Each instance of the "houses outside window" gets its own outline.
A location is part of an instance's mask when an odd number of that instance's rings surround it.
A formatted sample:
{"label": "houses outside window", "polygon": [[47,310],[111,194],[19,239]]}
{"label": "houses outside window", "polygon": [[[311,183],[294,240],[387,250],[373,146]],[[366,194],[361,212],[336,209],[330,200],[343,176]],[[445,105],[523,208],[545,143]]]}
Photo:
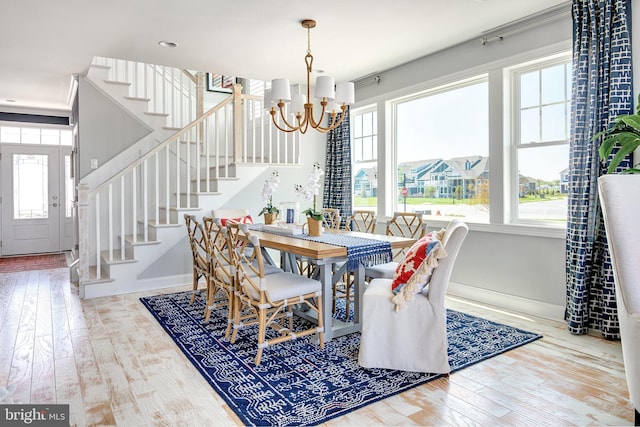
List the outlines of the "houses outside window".
{"label": "houses outside window", "polygon": [[395,124],[396,154],[396,210],[451,217],[462,217],[475,222],[489,222],[488,117],[488,79],[484,75],[472,79],[438,88],[393,101]]}
{"label": "houses outside window", "polygon": [[[378,116],[388,118],[383,127],[392,131],[383,136],[384,145],[393,144],[393,160],[376,158],[374,145],[365,147],[364,117],[376,116],[375,107],[354,109],[353,125],[354,195],[369,195],[379,168],[394,168],[383,174],[395,181],[386,191],[384,200],[376,201],[380,216],[389,216],[395,211],[421,212],[443,220],[458,216],[470,223],[523,225],[541,227],[518,231],[556,235],[558,230],[566,226],[571,95],[571,56],[569,51],[549,51],[537,57],[522,55],[513,61],[507,59],[485,71],[461,72],[456,80],[443,79],[436,85],[427,85],[410,93],[398,95],[375,105],[386,110]],[[354,207],[365,199],[354,197]],[[369,198],[372,207],[377,205]]]}

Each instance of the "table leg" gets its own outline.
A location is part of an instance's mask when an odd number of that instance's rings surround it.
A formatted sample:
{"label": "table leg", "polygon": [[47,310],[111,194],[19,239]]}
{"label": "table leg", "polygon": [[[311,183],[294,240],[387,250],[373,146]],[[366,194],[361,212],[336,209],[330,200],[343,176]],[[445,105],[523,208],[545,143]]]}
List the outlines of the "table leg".
{"label": "table leg", "polygon": [[354,272],[354,323],[359,325],[359,328],[361,328],[360,322],[361,322],[360,318],[362,311],[362,307],[363,295],[365,288],[365,270],[364,266],[360,265]]}
{"label": "table leg", "polygon": [[321,264],[317,265],[319,272],[319,280],[322,284],[323,287],[322,292],[322,306],[324,325],[324,336],[325,342],[331,341],[333,337],[332,320],[332,275],[332,265],[328,263],[326,264]]}

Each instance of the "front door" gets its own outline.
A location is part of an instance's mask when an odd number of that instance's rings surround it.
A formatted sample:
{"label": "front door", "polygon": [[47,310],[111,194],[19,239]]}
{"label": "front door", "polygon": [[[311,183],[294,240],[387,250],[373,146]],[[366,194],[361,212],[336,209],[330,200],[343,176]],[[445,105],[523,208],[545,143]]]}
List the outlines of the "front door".
{"label": "front door", "polygon": [[69,170],[68,166],[70,147],[21,145],[0,145],[1,155],[2,217],[2,243],[0,250],[1,255],[11,255],[56,252],[70,249],[72,240],[69,232],[71,225],[67,214],[65,170]]}

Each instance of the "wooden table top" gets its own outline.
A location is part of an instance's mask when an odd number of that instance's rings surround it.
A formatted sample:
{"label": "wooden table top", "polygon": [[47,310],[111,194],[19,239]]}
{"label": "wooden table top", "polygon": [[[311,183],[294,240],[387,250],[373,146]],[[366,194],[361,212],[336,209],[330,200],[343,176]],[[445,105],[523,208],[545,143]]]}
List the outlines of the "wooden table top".
{"label": "wooden table top", "polygon": [[[279,250],[319,260],[320,259],[338,257],[347,257],[347,247],[340,246],[308,240],[294,236],[289,236],[272,233],[266,231],[250,230],[251,234],[257,236],[260,240],[261,246]],[[393,249],[408,247],[412,245],[416,240],[411,238],[400,237],[358,232],[354,232],[342,230],[332,230],[323,232],[326,233],[346,234],[351,236],[369,239],[389,242]]]}

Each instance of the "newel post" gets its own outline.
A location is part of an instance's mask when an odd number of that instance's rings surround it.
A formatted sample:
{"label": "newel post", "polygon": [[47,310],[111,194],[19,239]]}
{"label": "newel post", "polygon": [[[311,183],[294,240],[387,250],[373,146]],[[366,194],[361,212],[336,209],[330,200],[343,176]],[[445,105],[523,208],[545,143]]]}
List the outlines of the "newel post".
{"label": "newel post", "polygon": [[233,84],[233,141],[234,147],[233,162],[236,164],[240,162],[243,157],[243,125],[242,102],[242,85],[238,84]]}
{"label": "newel post", "polygon": [[78,256],[79,262],[78,266],[79,284],[81,295],[79,296],[83,297],[83,284],[89,279],[89,216],[89,185],[80,183],[77,188],[78,200],[77,204],[78,226]]}
{"label": "newel post", "polygon": [[[195,78],[196,76],[196,118],[198,119],[203,116],[204,112],[204,102],[206,83],[206,74],[203,72],[197,72]],[[199,124],[197,134],[200,144],[200,150],[204,153],[204,143],[205,145],[204,136],[204,122]]]}

